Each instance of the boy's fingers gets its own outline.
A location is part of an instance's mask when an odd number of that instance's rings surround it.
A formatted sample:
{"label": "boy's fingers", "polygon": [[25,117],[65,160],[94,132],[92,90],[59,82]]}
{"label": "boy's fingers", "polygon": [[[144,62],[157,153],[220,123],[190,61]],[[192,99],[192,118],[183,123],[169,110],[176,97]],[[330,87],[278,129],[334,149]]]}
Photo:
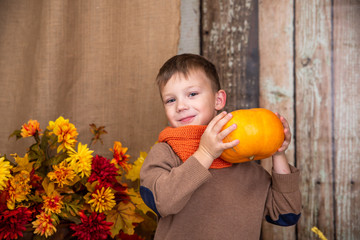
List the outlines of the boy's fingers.
{"label": "boy's fingers", "polygon": [[287,147],[285,146],[281,146],[278,150],[278,152],[282,152],[282,151],[286,150]]}
{"label": "boy's fingers", "polygon": [[221,132],[222,129],[227,122],[232,118],[232,114],[231,113],[227,113],[229,114],[226,114],[219,119],[218,120],[214,125],[213,127],[214,131],[218,133]]}
{"label": "boy's fingers", "polygon": [[284,127],[285,128],[289,128],[289,125],[287,121],[284,117],[281,117],[280,119]]}
{"label": "boy's fingers", "polygon": [[224,149],[228,149],[234,147],[240,143],[241,142],[237,139],[235,140],[234,140],[230,142],[224,143]]}
{"label": "boy's fingers", "polygon": [[286,136],[291,137],[291,133],[289,129],[290,128],[285,128],[284,131]]}
{"label": "boy's fingers", "polygon": [[208,128],[211,128],[218,123],[218,121],[225,117],[227,114],[227,113],[228,112],[224,111],[222,112],[213,118],[208,125]]}
{"label": "boy's fingers", "polygon": [[227,136],[238,127],[237,126],[236,124],[232,124],[232,125],[228,127],[219,133],[219,135],[218,135],[221,140],[222,140]]}

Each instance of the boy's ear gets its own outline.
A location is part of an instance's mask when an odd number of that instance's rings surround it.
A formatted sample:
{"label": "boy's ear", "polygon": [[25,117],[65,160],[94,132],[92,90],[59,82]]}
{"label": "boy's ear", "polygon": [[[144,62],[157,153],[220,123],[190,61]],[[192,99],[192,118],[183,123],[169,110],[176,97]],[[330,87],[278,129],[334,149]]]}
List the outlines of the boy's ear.
{"label": "boy's ear", "polygon": [[215,98],[215,109],[218,111],[224,108],[226,103],[226,92],[224,90],[220,90],[216,93]]}

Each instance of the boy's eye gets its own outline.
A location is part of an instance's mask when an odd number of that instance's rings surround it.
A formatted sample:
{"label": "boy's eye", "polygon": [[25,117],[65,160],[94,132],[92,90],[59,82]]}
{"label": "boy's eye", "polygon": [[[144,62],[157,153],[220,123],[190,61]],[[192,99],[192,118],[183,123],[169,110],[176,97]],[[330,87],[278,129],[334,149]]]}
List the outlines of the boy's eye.
{"label": "boy's eye", "polygon": [[175,102],[175,99],[169,99],[165,101],[165,105],[166,104],[170,103]]}
{"label": "boy's eye", "polygon": [[197,92],[193,92],[188,95],[191,97],[198,95],[198,93]]}

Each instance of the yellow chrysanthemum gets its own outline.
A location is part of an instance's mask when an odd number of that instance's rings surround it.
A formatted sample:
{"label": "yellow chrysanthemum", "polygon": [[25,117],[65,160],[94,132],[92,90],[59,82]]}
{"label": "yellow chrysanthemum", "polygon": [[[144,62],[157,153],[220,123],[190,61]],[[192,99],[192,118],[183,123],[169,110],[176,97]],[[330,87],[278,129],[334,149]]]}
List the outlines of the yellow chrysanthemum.
{"label": "yellow chrysanthemum", "polygon": [[50,196],[42,196],[43,200],[44,200],[42,209],[48,214],[52,214],[53,213],[57,214],[61,213],[61,209],[63,205],[62,198],[64,197],[57,195],[52,195]]}
{"label": "yellow chrysanthemum", "polygon": [[89,177],[91,173],[91,168],[92,160],[93,156],[92,155],[93,151],[87,148],[87,144],[83,145],[80,142],[78,145],[78,149],[77,153],[74,149],[70,149],[68,153],[69,153],[69,157],[66,160],[74,171],[82,177],[86,176]]}
{"label": "yellow chrysanthemum", "polygon": [[17,202],[21,202],[27,199],[27,195],[30,193],[31,187],[29,184],[30,178],[30,176],[29,172],[23,170],[10,179],[10,185],[8,191],[9,196],[8,197],[7,204],[8,208],[12,210],[13,209],[15,208],[15,203]]}
{"label": "yellow chrysanthemum", "polygon": [[111,210],[116,204],[115,200],[114,199],[115,197],[110,188],[104,189],[106,188],[102,187],[101,190],[97,190],[91,195],[92,197],[92,199],[87,203],[91,205],[92,210],[100,213],[104,211]]}
{"label": "yellow chrysanthemum", "polygon": [[60,152],[62,150],[66,151],[64,150],[70,149],[74,146],[77,141],[76,140],[77,135],[78,137],[78,133],[75,127],[71,122],[70,124],[68,119],[64,119],[61,115],[55,122],[51,121],[49,122],[49,126],[46,128],[53,131],[51,132],[54,133],[58,138],[58,142],[61,143],[56,152]]}
{"label": "yellow chrysanthemum", "polygon": [[76,175],[76,174],[71,167],[67,166],[66,161],[64,161],[59,164],[59,165],[53,165],[54,171],[48,173],[48,175],[47,175],[51,181],[53,181],[59,185],[59,187],[63,187],[65,185],[71,185]]}
{"label": "yellow chrysanthemum", "polygon": [[41,131],[39,122],[36,120],[32,120],[30,119],[26,125],[26,123],[22,125],[21,131],[21,135],[23,138],[28,137],[34,136],[36,133]]}
{"label": "yellow chrysanthemum", "polygon": [[45,214],[47,213],[43,212],[35,217],[38,219],[33,222],[32,223],[33,227],[35,228],[34,233],[42,236],[45,235],[45,237],[48,237],[52,235],[56,232],[56,228],[54,225],[54,220],[52,219],[50,214]]}
{"label": "yellow chrysanthemum", "polygon": [[11,163],[7,161],[6,162],[4,157],[0,157],[0,191],[4,189],[7,185],[7,181],[12,177],[10,170],[13,167],[9,164]]}

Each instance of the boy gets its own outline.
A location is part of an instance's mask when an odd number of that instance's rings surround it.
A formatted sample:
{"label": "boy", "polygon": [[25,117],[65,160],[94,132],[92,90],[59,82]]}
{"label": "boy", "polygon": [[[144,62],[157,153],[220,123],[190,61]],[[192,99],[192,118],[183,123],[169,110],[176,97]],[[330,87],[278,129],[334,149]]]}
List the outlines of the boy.
{"label": "boy", "polygon": [[143,164],[140,175],[141,183],[140,191],[144,202],[158,214],[159,218],[158,226],[155,235],[155,239],[165,240],[188,239],[194,240],[199,239],[259,239],[263,218],[272,223],[284,226],[295,225],[300,216],[301,204],[299,186],[299,172],[296,168],[289,165],[284,152],[290,143],[291,135],[288,123],[282,116],[278,115],[284,126],[285,140],[278,152],[273,155],[273,173],[271,177],[259,164],[253,161],[235,164],[228,163],[219,158],[223,150],[237,145],[240,140],[235,140],[227,144],[221,141],[232,131],[237,128],[235,124],[222,131],[222,127],[231,119],[232,115],[225,112],[216,113],[226,105],[226,92],[220,89],[219,79],[214,65],[201,56],[190,54],[183,54],[172,57],[162,66],[157,77],[157,81],[170,127],[165,128],[159,135],[159,143],[153,146]]}

